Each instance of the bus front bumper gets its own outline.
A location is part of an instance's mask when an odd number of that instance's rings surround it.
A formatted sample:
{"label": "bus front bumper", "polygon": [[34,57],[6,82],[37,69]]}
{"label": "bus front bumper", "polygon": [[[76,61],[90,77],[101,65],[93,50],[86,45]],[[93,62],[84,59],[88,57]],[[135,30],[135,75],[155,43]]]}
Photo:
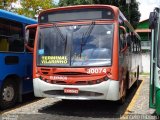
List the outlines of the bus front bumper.
{"label": "bus front bumper", "polygon": [[[51,84],[41,80],[39,78],[35,78],[34,80],[33,78],[34,92],[35,96],[38,97],[52,97],[62,99],[82,100],[109,100],[116,101],[120,99],[119,85],[119,81],[111,80],[110,79],[101,83],[92,85],[65,85]],[[64,93],[64,90],[65,88],[76,89],[80,90],[78,94],[68,94]]]}

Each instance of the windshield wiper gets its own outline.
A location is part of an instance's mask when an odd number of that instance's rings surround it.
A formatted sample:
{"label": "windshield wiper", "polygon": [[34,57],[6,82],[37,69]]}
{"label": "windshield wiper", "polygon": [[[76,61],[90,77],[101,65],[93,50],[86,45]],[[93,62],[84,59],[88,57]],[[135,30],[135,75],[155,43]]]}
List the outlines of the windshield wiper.
{"label": "windshield wiper", "polygon": [[54,27],[56,28],[57,32],[60,36],[64,43],[64,47],[65,45],[64,49],[64,53],[65,53],[67,46],[67,34],[65,39],[65,37],[64,37],[61,31],[57,25],[55,23]]}
{"label": "windshield wiper", "polygon": [[67,33],[66,36],[64,44],[65,44],[64,47],[64,54],[67,48]]}
{"label": "windshield wiper", "polygon": [[[90,36],[90,35],[94,27],[95,24],[95,21],[92,21],[92,23],[89,26],[87,30],[87,32],[83,33],[83,35],[82,35],[81,44],[80,44],[80,57],[81,57],[82,50],[84,45],[86,44],[87,41]],[[85,37],[86,37],[86,38]],[[85,39],[84,39],[85,38]],[[84,42],[85,41],[85,42]]]}
{"label": "windshield wiper", "polygon": [[57,25],[54,25],[55,29],[56,27],[57,32],[65,43],[66,40],[62,33]]}

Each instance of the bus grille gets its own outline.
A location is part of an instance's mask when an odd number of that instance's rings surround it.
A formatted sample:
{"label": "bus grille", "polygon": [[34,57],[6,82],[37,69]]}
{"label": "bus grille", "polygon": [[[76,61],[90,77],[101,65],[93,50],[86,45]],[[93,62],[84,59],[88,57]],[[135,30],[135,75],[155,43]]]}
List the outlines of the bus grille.
{"label": "bus grille", "polygon": [[54,74],[61,75],[90,75],[86,73],[76,72],[58,72],[60,73],[56,73]]}
{"label": "bus grille", "polygon": [[[53,84],[66,85],[91,85],[98,84],[104,81],[105,81],[109,80],[107,78],[103,78],[101,79],[94,80],[84,81],[75,81],[75,82],[70,84],[65,81],[59,80],[46,80],[48,79],[42,80],[48,83]],[[41,79],[42,79],[42,78],[41,77]]]}
{"label": "bus grille", "polygon": [[86,97],[91,96],[101,96],[104,94],[95,92],[87,91],[79,91],[79,93],[77,94],[69,93],[71,94],[67,93],[64,93],[64,90],[50,90],[48,91],[44,91],[45,94],[53,95],[58,96],[85,96],[83,97],[88,96]]}

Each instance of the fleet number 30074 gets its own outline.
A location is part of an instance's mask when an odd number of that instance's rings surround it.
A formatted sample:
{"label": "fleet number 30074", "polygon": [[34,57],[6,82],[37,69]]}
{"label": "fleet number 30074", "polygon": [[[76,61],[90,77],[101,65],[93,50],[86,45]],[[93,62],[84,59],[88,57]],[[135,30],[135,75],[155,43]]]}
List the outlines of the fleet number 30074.
{"label": "fleet number 30074", "polygon": [[107,73],[107,72],[106,68],[89,68],[88,70],[87,68],[87,73],[90,74],[96,74],[103,73]]}

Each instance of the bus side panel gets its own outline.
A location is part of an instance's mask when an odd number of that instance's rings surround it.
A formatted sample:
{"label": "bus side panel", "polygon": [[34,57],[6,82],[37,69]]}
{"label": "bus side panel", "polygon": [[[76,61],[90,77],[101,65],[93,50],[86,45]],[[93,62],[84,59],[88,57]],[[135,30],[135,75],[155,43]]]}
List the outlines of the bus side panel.
{"label": "bus side panel", "polygon": [[[24,87],[22,91],[22,93],[26,93],[27,91],[31,91],[33,89],[32,80],[32,70],[31,72],[32,67],[31,67],[32,65],[30,61],[32,60],[29,61],[29,59],[32,59],[32,55],[28,56],[23,53],[9,53],[1,52],[0,55],[0,64],[1,68],[4,68],[0,70],[0,86],[2,86],[2,84],[6,78],[7,77],[11,75],[14,75],[20,78],[20,80],[23,80],[19,83],[23,83],[23,86],[22,84],[21,88]],[[26,79],[26,78],[30,76],[30,80]],[[28,66],[28,70],[27,68]]]}
{"label": "bus side panel", "polygon": [[155,30],[152,30],[152,38],[151,53],[150,68],[150,88],[149,103],[149,107],[151,108],[155,108],[156,106],[155,107],[156,97],[156,92],[155,87],[156,89],[155,85],[156,87],[156,79],[157,79],[155,75],[156,75],[155,71],[156,73],[156,65],[155,61],[156,51],[155,50],[156,44],[157,40],[156,42],[156,37],[157,35],[155,31],[157,31],[157,27]]}
{"label": "bus side panel", "polygon": [[23,93],[33,92],[33,54],[31,53],[25,53],[24,58],[25,64],[24,62],[25,69],[24,74],[25,76],[23,77],[25,77],[23,81]]}

